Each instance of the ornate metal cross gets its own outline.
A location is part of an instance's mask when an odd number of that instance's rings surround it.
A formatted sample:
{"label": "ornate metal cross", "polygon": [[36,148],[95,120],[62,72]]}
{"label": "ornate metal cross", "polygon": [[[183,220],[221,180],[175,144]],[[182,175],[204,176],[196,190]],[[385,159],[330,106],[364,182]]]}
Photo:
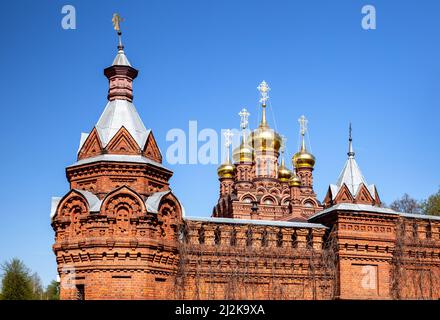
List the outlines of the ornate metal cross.
{"label": "ornate metal cross", "polygon": [[248,120],[250,113],[246,110],[248,109],[244,108],[237,114],[239,115],[241,119],[240,124],[240,128],[243,130],[247,128],[248,126]]}
{"label": "ornate metal cross", "polygon": [[283,153],[284,153],[287,141],[287,137],[285,135],[281,135],[281,141],[280,152]]}
{"label": "ornate metal cross", "polygon": [[268,92],[270,91],[270,88],[267,83],[263,80],[259,86],[256,88],[260,91],[261,99],[260,97],[260,102],[264,105],[266,105],[266,102],[269,98]]}
{"label": "ornate metal cross", "polygon": [[228,149],[232,142],[232,136],[234,135],[230,129],[226,129],[228,130],[225,130],[224,134],[225,140],[225,147]]}
{"label": "ornate metal cross", "polygon": [[298,120],[298,121],[300,125],[300,129],[301,135],[305,135],[306,130],[307,132],[307,127],[308,121],[303,114]]}

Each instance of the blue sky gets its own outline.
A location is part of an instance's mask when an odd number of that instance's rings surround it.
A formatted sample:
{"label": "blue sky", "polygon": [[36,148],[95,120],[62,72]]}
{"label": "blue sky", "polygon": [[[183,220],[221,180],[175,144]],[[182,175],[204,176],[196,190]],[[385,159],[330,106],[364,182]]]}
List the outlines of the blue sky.
{"label": "blue sky", "polygon": [[[250,125],[254,128],[258,120],[258,94],[256,87],[264,78],[271,86],[271,108],[268,119],[270,124],[287,137],[289,159],[297,147],[298,117],[304,113],[309,119],[311,148],[317,159],[315,173],[315,189],[320,199],[324,197],[328,184],[335,182],[346,158],[348,122],[353,122],[354,144],[357,160],[368,182],[376,184],[383,200],[388,203],[407,192],[420,200],[434,193],[440,185],[440,173],[437,167],[440,154],[438,126],[440,99],[440,18],[440,1],[325,1],[168,1],[17,1],[5,2],[1,22],[2,38],[0,87],[2,91],[2,130],[0,166],[0,243],[0,261],[18,256],[47,283],[56,277],[56,263],[51,248],[53,237],[49,216],[51,196],[63,196],[69,190],[64,167],[74,162],[81,132],[90,132],[106,104],[107,82],[102,70],[110,65],[116,53],[116,37],[111,24],[112,12],[119,12],[126,20],[123,24],[126,54],[139,73],[134,85],[136,106],[147,127],[152,128],[163,153],[171,142],[164,141],[167,131],[173,127],[187,130],[189,120],[197,120],[199,129],[238,127],[238,111],[245,105],[251,113]],[[218,184],[215,165],[173,165],[172,188],[183,203],[189,216],[209,216],[218,197]],[[376,5],[378,30],[366,31],[361,28],[361,7],[367,4]],[[77,17],[77,30],[61,29],[61,7],[66,4],[75,5]]]}

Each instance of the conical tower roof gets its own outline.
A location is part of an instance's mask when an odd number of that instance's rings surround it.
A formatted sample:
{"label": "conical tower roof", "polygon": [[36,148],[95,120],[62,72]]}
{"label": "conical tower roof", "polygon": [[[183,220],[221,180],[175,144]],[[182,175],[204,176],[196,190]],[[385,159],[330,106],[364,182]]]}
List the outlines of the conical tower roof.
{"label": "conical tower roof", "polygon": [[349,136],[349,149],[347,154],[348,158],[341,172],[337,181],[336,185],[330,185],[330,190],[331,188],[333,198],[335,198],[338,193],[343,186],[345,184],[348,189],[354,198],[356,196],[359,189],[362,184],[366,186],[373,199],[375,196],[376,190],[374,185],[368,185],[355,159],[355,153],[353,149],[351,131],[351,125],[350,123]]}

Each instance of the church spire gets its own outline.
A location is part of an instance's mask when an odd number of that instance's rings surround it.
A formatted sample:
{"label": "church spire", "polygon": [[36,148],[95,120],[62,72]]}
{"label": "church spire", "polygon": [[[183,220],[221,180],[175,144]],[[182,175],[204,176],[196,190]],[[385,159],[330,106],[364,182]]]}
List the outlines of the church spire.
{"label": "church spire", "polygon": [[350,122],[349,127],[349,150],[347,154],[350,158],[354,158],[355,154],[353,150],[352,141],[352,126]]}
{"label": "church spire", "polygon": [[[327,206],[339,203],[360,203],[374,205],[380,205],[380,198],[378,197],[375,185],[368,185],[355,159],[355,154],[352,143],[352,127],[350,122],[349,129],[349,144],[347,153],[348,157],[336,183],[337,184],[331,184],[325,200]],[[347,196],[346,189],[351,196]]]}
{"label": "church spire", "polygon": [[113,16],[112,20],[114,28],[117,32],[118,38],[118,52],[111,66],[105,69],[104,72],[105,76],[109,79],[109,83],[108,100],[112,101],[115,100],[126,100],[132,103],[133,97],[132,82],[137,77],[138,71],[132,67],[127,58],[124,51],[124,47],[122,43],[122,33],[120,27],[120,22],[124,20],[116,13]]}
{"label": "church spire", "polygon": [[115,30],[117,31],[118,39],[118,47],[117,45],[118,50],[117,54],[112,64],[114,67],[114,65],[118,65],[131,66],[126,56],[124,51],[124,47],[122,43],[122,32],[120,28],[120,22],[124,21],[124,19],[120,17],[119,13],[114,13],[112,18],[112,22]]}

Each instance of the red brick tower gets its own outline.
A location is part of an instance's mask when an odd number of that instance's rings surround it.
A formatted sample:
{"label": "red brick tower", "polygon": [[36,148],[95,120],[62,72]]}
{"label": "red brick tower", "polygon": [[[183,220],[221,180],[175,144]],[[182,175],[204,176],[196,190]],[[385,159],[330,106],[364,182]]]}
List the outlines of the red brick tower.
{"label": "red brick tower", "polygon": [[182,218],[182,207],[169,188],[169,180],[173,173],[162,165],[162,156],[151,130],[146,129],[134,106],[132,84],[139,72],[130,65],[121,42],[121,34],[118,27],[119,43],[118,52],[111,66],[103,71],[109,81],[108,102],[99,120],[89,134],[82,134],[77,161],[65,170],[71,189],[64,197],[53,199],[52,226],[55,232],[55,242],[53,249],[56,256],[61,283],[61,299],[122,299],[165,298],[172,291],[170,278],[174,272],[177,263],[176,232]]}

